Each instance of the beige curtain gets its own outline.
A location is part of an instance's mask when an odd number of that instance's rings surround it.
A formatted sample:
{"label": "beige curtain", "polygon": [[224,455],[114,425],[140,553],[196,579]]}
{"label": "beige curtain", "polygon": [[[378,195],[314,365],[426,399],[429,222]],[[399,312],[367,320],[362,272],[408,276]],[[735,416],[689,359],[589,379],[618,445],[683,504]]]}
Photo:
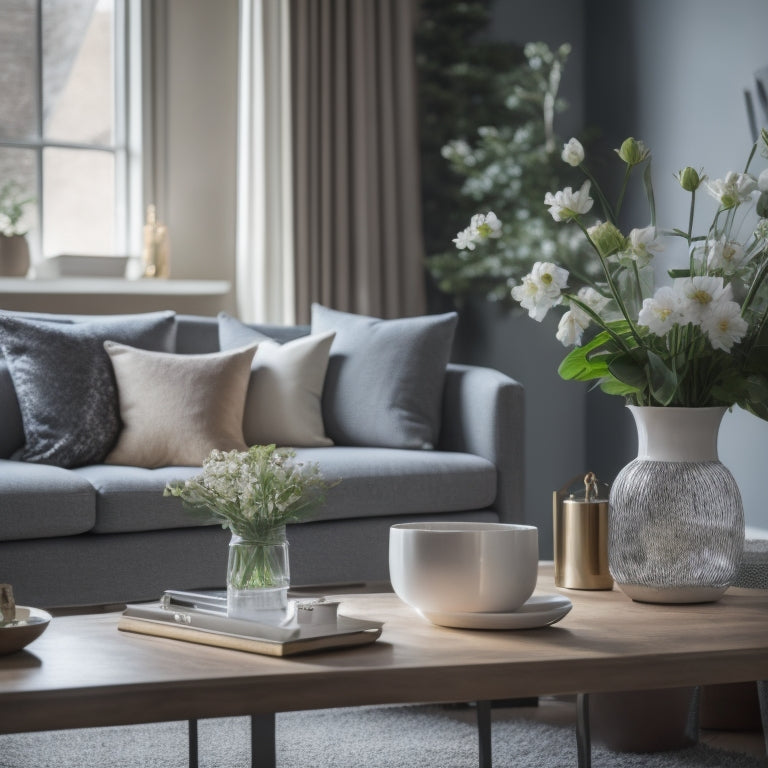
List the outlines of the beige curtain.
{"label": "beige curtain", "polygon": [[288,5],[286,0],[239,0],[240,39],[239,44],[237,243],[237,305],[239,317],[244,321],[289,324],[295,323],[295,312],[291,135],[290,73]]}
{"label": "beige curtain", "polygon": [[425,298],[421,222],[415,64],[412,38],[418,0],[290,0],[293,155],[296,314],[299,322],[307,322],[312,300],[337,309],[384,317],[416,315],[425,311]]}

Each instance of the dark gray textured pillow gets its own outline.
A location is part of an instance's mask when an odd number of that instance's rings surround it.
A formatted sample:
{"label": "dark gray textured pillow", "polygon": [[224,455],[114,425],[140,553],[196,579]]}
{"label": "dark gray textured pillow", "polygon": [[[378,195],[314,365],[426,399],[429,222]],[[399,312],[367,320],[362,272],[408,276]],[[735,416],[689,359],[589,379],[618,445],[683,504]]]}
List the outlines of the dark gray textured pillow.
{"label": "dark gray textured pillow", "polygon": [[107,317],[82,322],[64,323],[27,319],[0,312],[0,347],[10,371],[22,415],[26,443],[12,458],[25,461],[71,467],[102,462],[115,442],[120,429],[117,393],[111,363],[102,343],[108,339],[155,351],[174,351],[176,326],[175,312],[153,313]]}
{"label": "dark gray textured pillow", "polygon": [[336,334],[331,349],[323,396],[323,417],[327,435],[338,445],[361,445],[399,448],[432,449],[439,438],[445,369],[449,360],[457,321],[457,313],[387,320],[341,312],[313,303],[311,324],[312,334],[334,330]]}

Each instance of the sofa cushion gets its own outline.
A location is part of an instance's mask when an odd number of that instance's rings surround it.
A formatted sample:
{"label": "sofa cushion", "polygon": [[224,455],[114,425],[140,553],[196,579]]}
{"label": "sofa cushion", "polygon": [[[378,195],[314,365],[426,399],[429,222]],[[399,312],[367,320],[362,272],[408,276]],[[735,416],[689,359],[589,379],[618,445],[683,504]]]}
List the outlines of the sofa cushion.
{"label": "sofa cushion", "polygon": [[250,368],[256,345],[231,351],[195,355],[149,352],[107,340],[104,345],[113,364],[118,389],[120,414],[123,425],[117,444],[106,458],[106,463],[152,468],[179,465],[199,466],[212,450],[247,450],[243,438],[243,415]]}
{"label": "sofa cushion", "polygon": [[200,467],[164,467],[153,469],[138,467],[110,465],[96,465],[72,470],[74,474],[91,485],[95,493],[95,522],[92,532],[102,534],[147,531],[201,526],[200,518],[187,512],[178,498],[164,497],[163,493],[166,483],[177,480],[184,480],[200,472]]}
{"label": "sofa cushion", "polygon": [[496,469],[490,461],[467,453],[397,449],[336,446],[329,448],[296,448],[296,460],[300,462],[317,462],[324,477],[330,481],[341,478],[341,482],[327,491],[327,504],[313,515],[312,519],[325,520],[407,514],[431,514],[451,511],[483,509],[493,503],[496,493]]}
{"label": "sofa cushion", "polygon": [[280,344],[222,312],[219,316],[219,336],[221,349],[229,349],[253,342],[259,343],[253,362],[246,400],[243,428],[246,445],[315,446],[329,446],[333,443],[327,436],[324,429],[321,399],[334,332],[306,336]]}
{"label": "sofa cushion", "polygon": [[[342,478],[342,482],[327,491],[327,504],[313,513],[311,520],[349,519],[409,514],[427,515],[456,511],[485,509],[493,503],[496,491],[496,470],[492,463],[479,457],[463,453],[372,448],[330,447],[328,448],[296,448],[296,461],[317,462],[324,477],[330,481]],[[166,483],[176,480],[184,480],[200,472],[200,467],[167,467],[155,469],[101,465],[79,468],[73,472],[92,483],[96,490],[96,522],[92,531],[99,533],[116,533],[197,526],[201,524],[199,517],[184,510],[179,499],[162,496]]]}
{"label": "sofa cushion", "polygon": [[323,396],[323,413],[326,433],[338,445],[374,446],[396,448],[429,449],[436,445],[439,437],[444,375],[450,355],[457,319],[457,313],[387,320],[340,312],[313,303],[312,308],[312,333],[335,331]]}
{"label": "sofa cushion", "polygon": [[25,461],[69,467],[101,462],[115,443],[120,426],[115,385],[109,359],[102,346],[107,338],[154,350],[172,350],[175,342],[175,315],[172,311],[138,315],[97,318],[86,322],[63,323],[18,317],[0,312],[0,347],[10,371],[22,416],[25,439],[24,446],[12,457]]}
{"label": "sofa cushion", "polygon": [[[93,527],[96,517],[96,492],[86,478],[79,477],[71,471],[59,467],[5,460],[0,461],[0,541],[76,535],[89,531]],[[3,580],[3,565],[0,561],[0,580]]]}

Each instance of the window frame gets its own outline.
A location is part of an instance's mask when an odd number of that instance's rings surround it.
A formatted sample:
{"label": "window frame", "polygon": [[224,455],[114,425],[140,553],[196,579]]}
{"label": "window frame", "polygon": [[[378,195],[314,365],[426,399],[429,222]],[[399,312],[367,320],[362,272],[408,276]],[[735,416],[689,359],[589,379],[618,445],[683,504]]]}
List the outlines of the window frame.
{"label": "window frame", "polygon": [[0,147],[28,150],[35,153],[35,186],[36,210],[34,224],[28,236],[33,266],[43,264],[47,258],[43,251],[45,198],[43,157],[46,148],[104,152],[114,156],[114,253],[103,256],[121,255],[139,256],[141,252],[141,231],[145,197],[153,191],[146,188],[144,163],[151,132],[145,129],[152,112],[152,99],[146,97],[150,84],[152,27],[151,0],[114,0],[113,39],[113,135],[111,144],[65,141],[46,138],[44,134],[43,0],[35,0],[35,102],[36,108],[35,135],[22,139],[0,139]]}

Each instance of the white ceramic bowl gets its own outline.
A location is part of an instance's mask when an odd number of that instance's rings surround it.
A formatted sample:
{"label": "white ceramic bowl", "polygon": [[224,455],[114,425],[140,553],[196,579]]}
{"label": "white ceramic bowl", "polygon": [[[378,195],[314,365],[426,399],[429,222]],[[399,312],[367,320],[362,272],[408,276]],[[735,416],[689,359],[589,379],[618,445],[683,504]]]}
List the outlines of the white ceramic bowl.
{"label": "white ceramic bowl", "polygon": [[390,579],[395,593],[405,602],[418,610],[446,612],[513,612],[530,598],[536,585],[538,564],[538,530],[535,526],[477,522],[419,522],[397,524],[390,527],[389,556]]}

